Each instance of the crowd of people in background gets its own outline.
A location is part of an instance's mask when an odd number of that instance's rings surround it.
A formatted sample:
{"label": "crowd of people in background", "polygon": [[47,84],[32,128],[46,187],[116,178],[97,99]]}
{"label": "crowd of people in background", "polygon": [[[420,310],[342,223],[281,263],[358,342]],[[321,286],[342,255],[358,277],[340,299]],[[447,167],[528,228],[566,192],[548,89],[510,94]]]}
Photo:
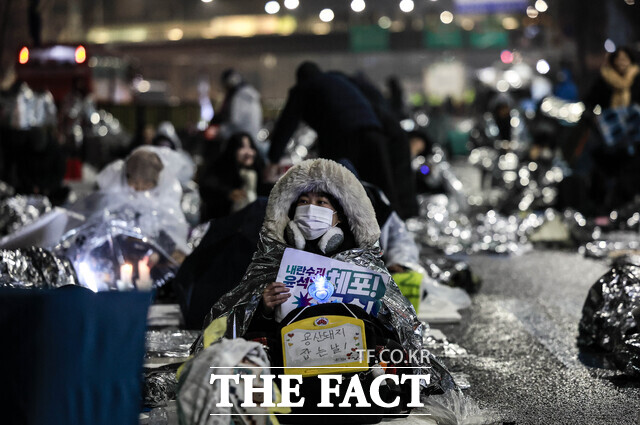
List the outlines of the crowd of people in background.
{"label": "crowd of people in background", "polygon": [[[364,182],[375,187],[390,209],[403,219],[418,215],[417,193],[432,190],[434,185],[425,184],[424,174],[429,171],[414,161],[430,153],[434,145],[441,145],[447,152],[455,154],[455,149],[447,145],[447,127],[454,108],[449,99],[428,111],[430,125],[405,128],[402,121],[413,116],[399,79],[391,75],[386,81],[386,94],[361,71],[351,75],[338,71],[322,70],[315,62],[305,61],[295,71],[295,82],[268,136],[261,135],[265,126],[260,94],[237,70],[227,69],[221,74],[220,83],[224,96],[208,128],[200,137],[201,145],[194,156],[193,142],[185,146],[174,126],[166,121],[155,127],[141,126],[133,143],[107,150],[86,142],[92,134],[84,125],[101,116],[82,81],[77,81],[58,111],[52,99],[44,93],[34,93],[24,84],[16,83],[3,99],[0,179],[15,187],[18,192],[47,195],[56,204],[63,204],[68,193],[63,186],[64,179],[78,178],[85,170],[85,179],[92,174],[86,165],[93,161],[100,188],[98,171],[116,157],[128,156],[127,165],[138,163],[139,146],[154,146],[174,153],[174,162],[162,165],[173,169],[183,192],[195,192],[200,195],[199,221],[204,222],[233,214],[268,193],[283,169],[281,162],[295,133],[303,122],[316,133],[316,140],[307,156],[342,161]],[[640,87],[639,68],[631,50],[623,47],[608,56],[595,82],[583,97],[585,106],[580,133],[574,132],[575,148],[565,155],[575,174],[565,182],[566,196],[559,197],[566,205],[595,214],[605,213],[638,194],[634,183],[639,156],[637,144],[640,139]],[[485,115],[478,125],[481,131],[495,127],[494,140],[525,140],[531,144],[530,157],[535,160],[559,148],[557,138],[549,127],[528,128],[523,115],[517,115],[523,99],[495,92],[477,98],[476,108]],[[568,102],[580,100],[570,66],[563,64],[552,94]],[[147,185],[129,184],[136,191],[148,191]]]}

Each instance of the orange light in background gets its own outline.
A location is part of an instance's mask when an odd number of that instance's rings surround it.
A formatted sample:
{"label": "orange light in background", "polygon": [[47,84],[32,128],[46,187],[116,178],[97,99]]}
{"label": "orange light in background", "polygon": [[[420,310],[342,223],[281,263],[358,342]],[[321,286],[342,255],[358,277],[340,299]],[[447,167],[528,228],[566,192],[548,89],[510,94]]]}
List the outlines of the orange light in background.
{"label": "orange light in background", "polygon": [[25,64],[28,62],[29,58],[29,49],[25,46],[20,50],[19,55],[19,63],[21,64]]}
{"label": "orange light in background", "polygon": [[81,45],[76,48],[75,53],[75,59],[76,63],[80,64],[85,62],[87,56],[86,55],[86,49]]}

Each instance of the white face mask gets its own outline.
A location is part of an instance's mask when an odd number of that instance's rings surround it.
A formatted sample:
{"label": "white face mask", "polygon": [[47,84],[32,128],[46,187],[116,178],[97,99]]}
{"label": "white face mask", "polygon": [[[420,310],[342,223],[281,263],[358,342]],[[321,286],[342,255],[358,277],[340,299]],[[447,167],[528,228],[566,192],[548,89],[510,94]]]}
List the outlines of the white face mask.
{"label": "white face mask", "polygon": [[333,225],[333,216],[336,212],[332,211],[331,209],[310,204],[308,205],[302,205],[297,207],[295,212],[294,221],[302,233],[306,240],[315,240],[327,232]]}

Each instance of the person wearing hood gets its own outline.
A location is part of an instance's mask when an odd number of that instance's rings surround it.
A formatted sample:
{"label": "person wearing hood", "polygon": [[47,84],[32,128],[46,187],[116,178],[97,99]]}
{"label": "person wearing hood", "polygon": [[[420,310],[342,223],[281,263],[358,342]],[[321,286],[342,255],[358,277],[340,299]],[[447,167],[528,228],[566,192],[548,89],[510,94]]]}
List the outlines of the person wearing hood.
{"label": "person wearing hood", "polygon": [[270,138],[271,142],[268,158],[274,168],[283,155],[286,146],[302,120],[318,134],[317,145],[318,157],[336,160],[343,158],[349,159],[359,171],[363,178],[382,188],[393,204],[397,204],[397,182],[394,183],[392,165],[388,153],[388,140],[384,133],[383,128],[370,103],[357,87],[344,76],[333,72],[323,72],[314,62],[304,62],[296,70],[296,85],[290,90],[286,104],[279,117]]}
{"label": "person wearing hood", "polygon": [[183,161],[179,154],[166,147],[145,146],[135,149],[125,160],[117,160],[106,166],[97,176],[97,183],[99,191],[94,198],[81,203],[80,207],[85,211],[75,210],[89,217],[100,215],[107,211],[116,211],[123,208],[129,208],[136,211],[136,225],[149,237],[159,239],[170,238],[173,249],[169,252],[174,254],[174,258],[180,262],[190,251],[187,245],[188,232],[189,228],[181,208],[182,189],[175,172],[175,164]]}
{"label": "person wearing hood", "polygon": [[175,129],[174,125],[168,121],[163,121],[158,126],[155,137],[151,140],[151,145],[161,147],[166,147],[179,154],[179,156],[173,155],[174,159],[172,167],[184,190],[194,176],[196,168],[194,161],[188,153],[183,149],[182,142]]}
{"label": "person wearing hood", "polygon": [[[389,274],[382,260],[379,246],[380,228],[377,222],[374,209],[362,185],[354,174],[343,166],[331,160],[317,159],[304,161],[292,167],[278,180],[270,194],[256,252],[251,263],[237,287],[220,298],[212,308],[206,323],[222,321],[227,323],[223,337],[232,338],[241,337],[251,331],[272,330],[278,327],[274,309],[290,297],[283,283],[275,282],[285,249],[294,248],[330,257],[334,259],[359,265],[379,273]],[[400,343],[407,349],[421,350],[422,344],[422,325],[409,301],[403,296],[394,281],[390,278],[377,317],[388,327],[397,333]],[[427,361],[433,367],[430,387],[442,392],[456,387],[446,369],[431,357]]]}
{"label": "person wearing hood", "polygon": [[221,134],[227,134],[240,131],[246,132],[255,140],[262,125],[263,118],[260,94],[253,86],[248,83],[238,71],[230,68],[224,71],[221,75],[221,83],[225,91],[225,96],[221,107],[218,113],[213,116],[212,124],[219,124],[224,128],[221,128]]}

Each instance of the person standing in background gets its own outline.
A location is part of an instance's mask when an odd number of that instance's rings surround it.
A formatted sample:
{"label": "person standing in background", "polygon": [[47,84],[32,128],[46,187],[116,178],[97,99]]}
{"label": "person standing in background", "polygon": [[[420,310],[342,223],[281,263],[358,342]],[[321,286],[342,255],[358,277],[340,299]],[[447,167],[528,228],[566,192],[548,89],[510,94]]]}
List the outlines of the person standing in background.
{"label": "person standing in background", "polygon": [[272,167],[277,165],[289,140],[302,120],[318,133],[317,147],[318,157],[336,160],[342,158],[349,159],[359,171],[362,178],[380,187],[388,196],[393,205],[397,205],[397,190],[393,180],[392,165],[388,153],[388,141],[381,124],[370,103],[357,87],[345,77],[336,73],[324,72],[314,62],[302,62],[296,72],[296,85],[290,90],[286,104],[279,117],[271,136],[271,144],[268,156]]}
{"label": "person standing in background", "polygon": [[246,82],[240,73],[233,69],[227,69],[221,75],[221,83],[225,90],[225,97],[219,112],[213,116],[212,124],[219,124],[221,134],[225,139],[225,134],[230,134],[240,131],[247,132],[254,141],[262,125],[262,113],[261,98],[259,93],[253,86]]}

